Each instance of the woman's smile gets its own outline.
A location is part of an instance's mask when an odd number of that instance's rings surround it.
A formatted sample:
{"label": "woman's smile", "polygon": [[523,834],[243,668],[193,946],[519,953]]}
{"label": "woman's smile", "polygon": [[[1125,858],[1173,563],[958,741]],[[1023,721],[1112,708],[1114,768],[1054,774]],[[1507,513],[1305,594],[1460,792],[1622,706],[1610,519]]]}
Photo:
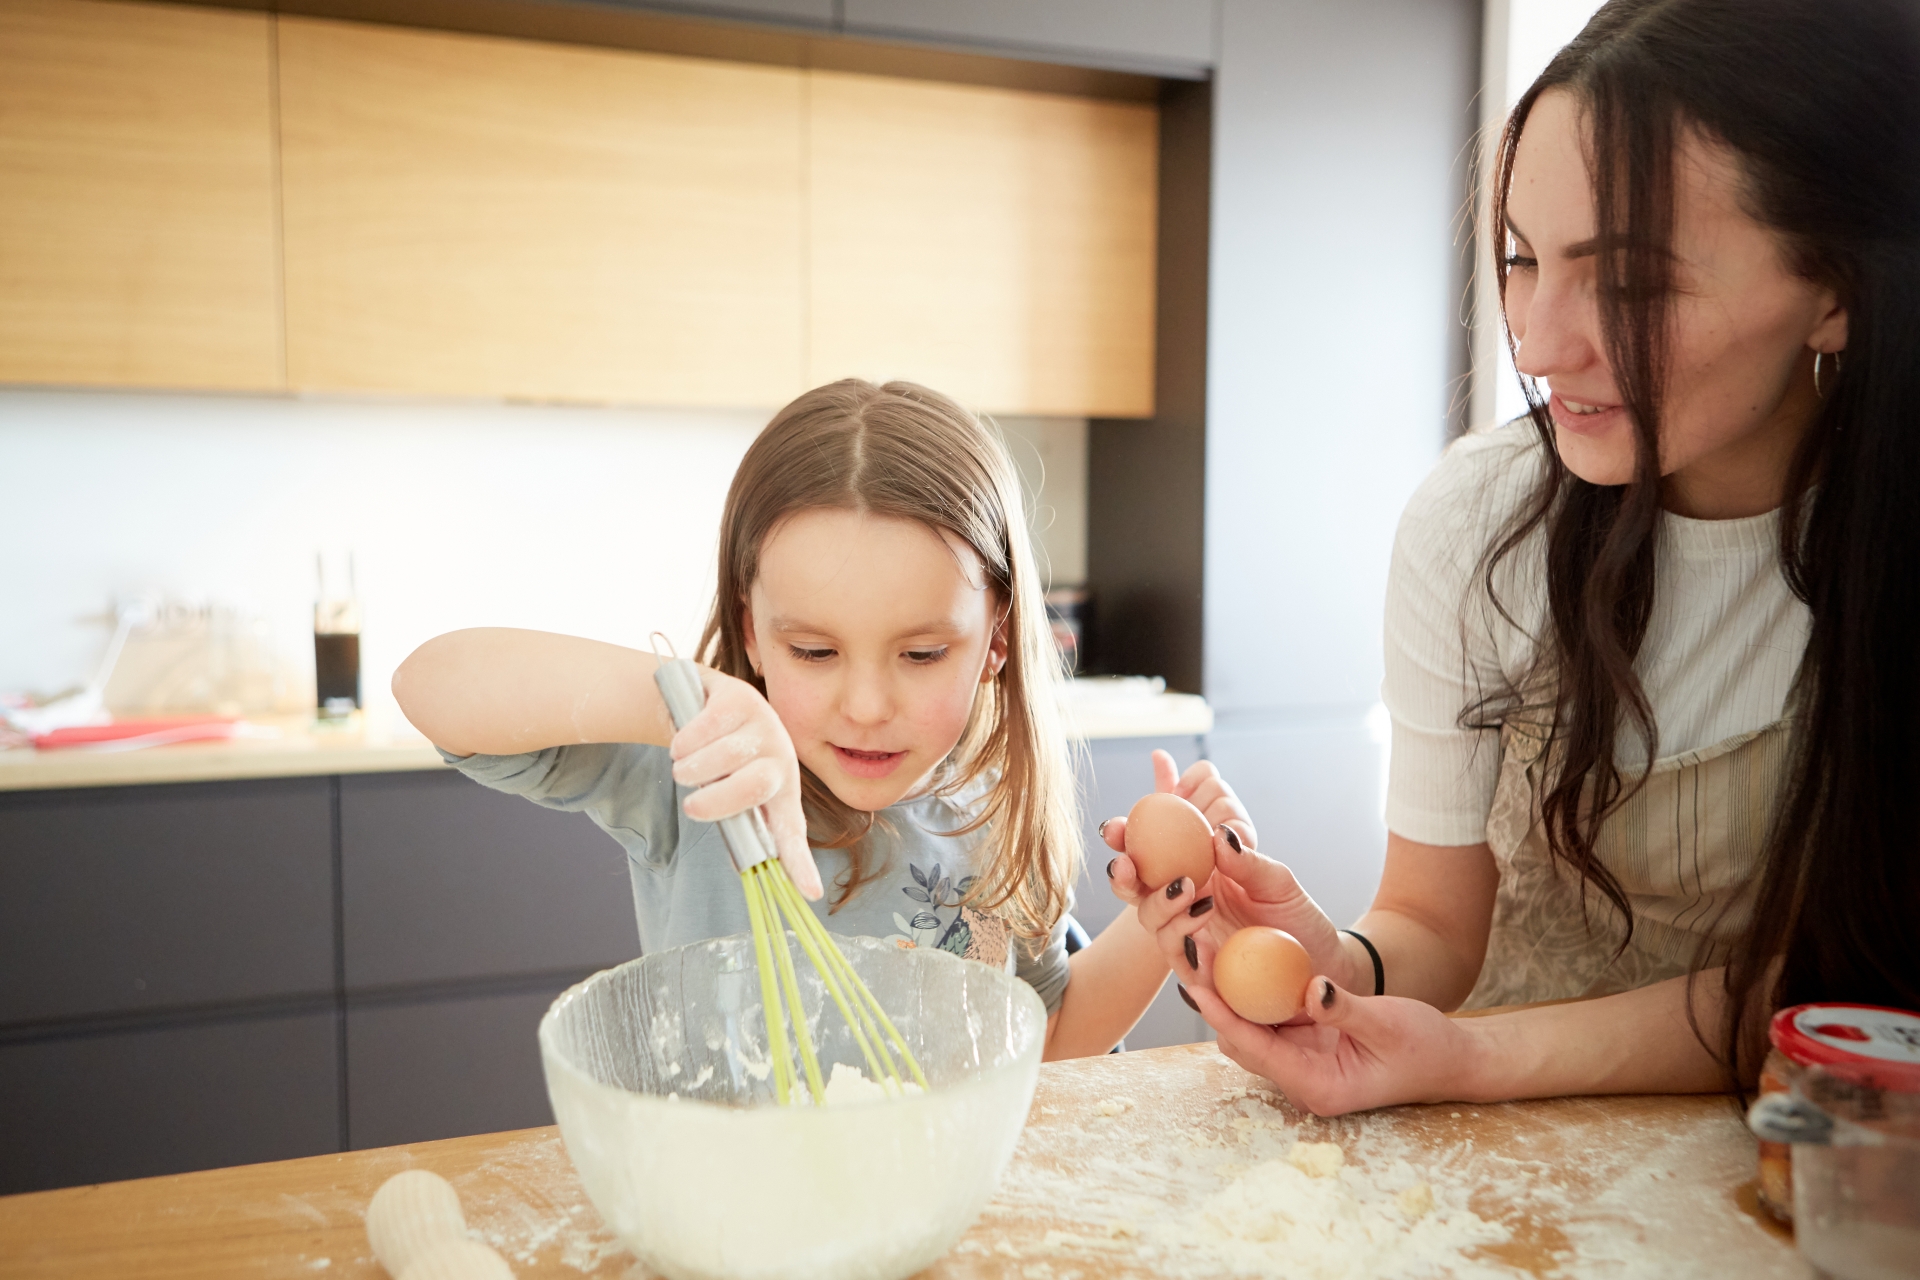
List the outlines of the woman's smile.
{"label": "woman's smile", "polygon": [[1597,436],[1623,423],[1626,418],[1624,404],[1599,405],[1570,398],[1554,392],[1549,399],[1549,407],[1556,426],[1560,429],[1588,436]]}

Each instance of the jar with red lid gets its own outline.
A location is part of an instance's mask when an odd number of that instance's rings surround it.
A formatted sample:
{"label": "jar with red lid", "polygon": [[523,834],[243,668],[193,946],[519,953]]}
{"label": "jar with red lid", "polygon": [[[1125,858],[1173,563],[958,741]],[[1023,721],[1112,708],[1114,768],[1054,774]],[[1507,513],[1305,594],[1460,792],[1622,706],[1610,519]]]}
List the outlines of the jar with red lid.
{"label": "jar with red lid", "polygon": [[[1876,1089],[1920,1095],[1920,1013],[1858,1003],[1803,1004],[1776,1012],[1769,1026],[1770,1049],[1759,1078],[1760,1099],[1789,1093],[1809,1068],[1818,1067],[1831,1076]],[[1793,1223],[1792,1147],[1787,1143],[1762,1138],[1759,1145],[1759,1199],[1766,1211],[1783,1223]]]}

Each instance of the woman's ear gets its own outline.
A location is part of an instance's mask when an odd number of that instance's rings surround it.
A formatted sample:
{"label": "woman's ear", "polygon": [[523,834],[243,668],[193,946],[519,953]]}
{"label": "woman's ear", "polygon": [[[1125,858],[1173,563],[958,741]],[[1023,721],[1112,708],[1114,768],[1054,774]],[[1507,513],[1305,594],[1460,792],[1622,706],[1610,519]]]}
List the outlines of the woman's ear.
{"label": "woman's ear", "polygon": [[1842,353],[1848,344],[1848,313],[1846,308],[1833,293],[1828,292],[1824,300],[1826,304],[1805,344],[1814,351],[1825,354]]}

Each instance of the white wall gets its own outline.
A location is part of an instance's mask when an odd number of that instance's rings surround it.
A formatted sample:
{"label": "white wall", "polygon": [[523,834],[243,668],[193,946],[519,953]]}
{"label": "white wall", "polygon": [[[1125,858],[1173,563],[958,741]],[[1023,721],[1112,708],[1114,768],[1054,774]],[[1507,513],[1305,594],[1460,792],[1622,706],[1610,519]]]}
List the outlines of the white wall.
{"label": "white wall", "polygon": [[296,662],[311,670],[310,624],[316,547],[354,547],[364,608],[363,687],[371,703],[384,699],[391,670],[416,643],[443,630],[478,624],[531,626],[639,645],[654,627],[691,647],[709,602],[719,514],[728,480],[764,414],[5,390],[0,400],[0,690],[54,691],[86,679],[106,642],[106,611],[115,594],[153,590],[182,600],[218,602],[262,615]]}
{"label": "white wall", "polygon": [[[512,625],[567,632],[638,646],[658,627],[686,652],[695,642],[709,606],[720,509],[735,465],[767,414],[507,405],[0,390],[0,692],[52,693],[86,681],[106,644],[115,597],[148,592],[188,604],[213,603],[260,617],[303,690],[310,691],[314,553],[354,550],[364,611],[362,688],[371,709],[387,714],[390,671],[422,639],[464,625]],[[1061,583],[1085,576],[1086,421],[1009,418],[1000,424],[1026,482],[1041,556]]]}
{"label": "white wall", "polygon": [[1045,583],[1057,586],[1080,585],[1087,577],[1087,541],[1088,423],[1086,419],[997,417],[996,421],[1022,478],[1036,552]]}

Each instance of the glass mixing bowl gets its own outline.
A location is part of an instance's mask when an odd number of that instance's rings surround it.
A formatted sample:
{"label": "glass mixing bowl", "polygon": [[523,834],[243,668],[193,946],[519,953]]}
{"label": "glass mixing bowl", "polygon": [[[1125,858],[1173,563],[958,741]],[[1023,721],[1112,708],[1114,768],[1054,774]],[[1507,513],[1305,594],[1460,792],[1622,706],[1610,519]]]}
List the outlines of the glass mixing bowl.
{"label": "glass mixing bowl", "polygon": [[[932,1090],[828,1107],[774,1105],[752,938],[738,935],[646,956],[594,976],[561,995],[540,1023],[539,1037],[549,1093],[568,1154],[603,1219],[644,1262],[671,1280],[754,1280],[769,1277],[882,1280],[913,1275],[947,1252],[982,1210],[1013,1150],[1035,1091],[1046,1013],[1033,989],[1009,974],[934,950],[902,949],[879,940],[835,938],[916,1056]],[[800,963],[802,1002],[824,1075],[838,1062],[866,1070],[865,1059],[811,966]]]}

